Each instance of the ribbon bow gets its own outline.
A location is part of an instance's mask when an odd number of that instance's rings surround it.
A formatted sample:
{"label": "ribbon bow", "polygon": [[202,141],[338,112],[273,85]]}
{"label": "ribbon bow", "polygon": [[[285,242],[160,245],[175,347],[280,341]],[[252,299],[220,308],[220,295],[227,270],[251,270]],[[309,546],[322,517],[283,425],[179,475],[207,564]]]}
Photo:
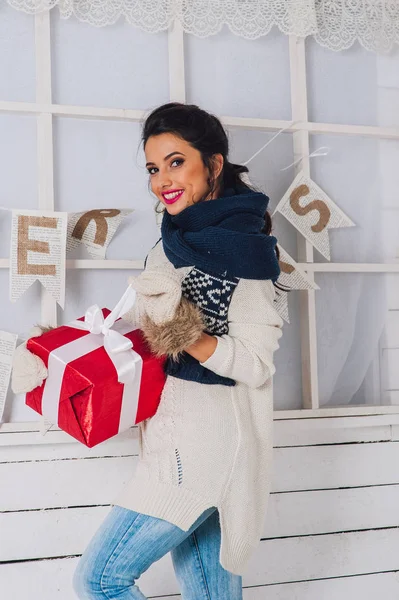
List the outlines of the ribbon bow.
{"label": "ribbon bow", "polygon": [[133,346],[133,342],[119,332],[113,329],[114,324],[120,317],[131,309],[136,300],[136,292],[130,284],[123,296],[108,316],[104,318],[103,313],[98,305],[93,305],[86,310],[84,321],[77,320],[67,324],[68,326],[89,331],[92,334],[104,336],[104,347],[115,367],[117,372],[119,382],[124,384],[132,382],[135,378],[136,366],[135,357],[137,353],[132,350]]}

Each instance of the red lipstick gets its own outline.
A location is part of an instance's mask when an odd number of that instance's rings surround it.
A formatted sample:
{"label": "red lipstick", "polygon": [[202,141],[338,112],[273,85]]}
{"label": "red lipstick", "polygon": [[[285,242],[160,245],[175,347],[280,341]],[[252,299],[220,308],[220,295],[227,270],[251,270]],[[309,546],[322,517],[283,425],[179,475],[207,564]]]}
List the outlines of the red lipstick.
{"label": "red lipstick", "polygon": [[[184,190],[170,190],[167,192],[163,192],[162,195],[164,199],[164,201],[168,204],[172,204],[176,202],[182,195],[184,192]],[[175,192],[181,192],[172,198],[168,199],[167,199],[164,194],[169,195]]]}

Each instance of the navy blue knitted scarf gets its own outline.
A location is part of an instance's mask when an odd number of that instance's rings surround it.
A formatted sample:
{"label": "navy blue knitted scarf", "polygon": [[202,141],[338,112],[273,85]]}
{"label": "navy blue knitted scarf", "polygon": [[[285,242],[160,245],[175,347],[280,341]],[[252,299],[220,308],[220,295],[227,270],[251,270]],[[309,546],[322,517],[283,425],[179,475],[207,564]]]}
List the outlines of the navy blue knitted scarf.
{"label": "navy blue knitted scarf", "polygon": [[[275,250],[276,238],[260,232],[265,223],[264,216],[269,200],[267,196],[241,187],[236,189],[229,188],[217,199],[189,206],[180,213],[171,217],[165,210],[162,222],[162,241],[165,254],[175,267],[194,266],[182,282],[182,294],[198,305],[202,310],[206,326],[206,332],[212,335],[222,335],[228,332],[228,308],[235,288],[240,278],[253,279],[270,279],[276,281],[280,273],[280,269]],[[221,376],[206,368],[188,353],[184,352],[177,361],[168,356],[165,366],[166,374],[179,378],[206,384],[219,384],[233,387],[236,382],[230,378]]]}
{"label": "navy blue knitted scarf", "polygon": [[238,189],[228,188],[218,199],[202,202],[189,206],[176,215],[171,215],[165,210],[163,217],[161,230],[164,250],[167,257],[176,268],[193,265],[205,271],[224,273],[231,277],[238,277],[248,279],[270,279],[275,283],[280,273],[280,269],[275,249],[277,238],[260,231],[265,224],[264,215],[270,199],[264,194],[243,187]]}

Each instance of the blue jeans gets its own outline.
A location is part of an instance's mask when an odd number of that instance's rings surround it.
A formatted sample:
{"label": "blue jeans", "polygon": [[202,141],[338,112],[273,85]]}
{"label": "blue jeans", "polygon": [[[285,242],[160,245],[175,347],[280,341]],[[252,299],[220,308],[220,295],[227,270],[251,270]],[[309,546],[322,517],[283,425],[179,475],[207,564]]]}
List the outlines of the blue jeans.
{"label": "blue jeans", "polygon": [[111,510],[85,550],[78,564],[73,577],[73,586],[79,600],[145,600],[145,597],[134,582],[154,563],[170,551],[173,565],[180,588],[183,600],[242,600],[242,577],[226,570],[219,564],[219,553],[221,537],[218,511],[214,506],[205,510],[187,532],[165,520],[132,511],[115,505]]}

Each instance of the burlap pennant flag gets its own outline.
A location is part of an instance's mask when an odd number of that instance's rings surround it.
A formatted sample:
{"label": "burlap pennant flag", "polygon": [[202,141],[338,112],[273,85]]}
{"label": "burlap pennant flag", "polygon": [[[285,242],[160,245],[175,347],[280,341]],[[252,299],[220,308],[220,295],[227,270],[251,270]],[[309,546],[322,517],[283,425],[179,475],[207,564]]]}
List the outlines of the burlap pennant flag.
{"label": "burlap pennant flag", "polygon": [[65,259],[66,247],[67,213],[43,211],[13,210],[12,215],[11,244],[10,255],[10,300],[14,302],[38,279],[49,293],[63,309],[65,298]]}
{"label": "burlap pennant flag", "polygon": [[107,248],[124,218],[133,212],[133,209],[95,209],[84,212],[76,213],[69,213],[68,218],[67,243],[67,253],[82,243],[86,248],[89,254],[93,259],[105,259]]}
{"label": "burlap pennant flag", "polygon": [[286,217],[312,244],[324,257],[330,260],[330,249],[328,229],[356,226],[327,195],[320,187],[301,171],[297,176],[277,206],[273,214],[278,211]]}
{"label": "burlap pennant flag", "polygon": [[[279,263],[281,272],[277,282],[282,288],[286,287],[290,290],[307,289],[320,289],[316,283],[310,280],[308,276],[299,266],[289,254],[278,244],[280,255]],[[288,294],[289,292],[276,288],[276,294],[274,302],[276,310],[285,321],[289,323],[288,298]]]}

